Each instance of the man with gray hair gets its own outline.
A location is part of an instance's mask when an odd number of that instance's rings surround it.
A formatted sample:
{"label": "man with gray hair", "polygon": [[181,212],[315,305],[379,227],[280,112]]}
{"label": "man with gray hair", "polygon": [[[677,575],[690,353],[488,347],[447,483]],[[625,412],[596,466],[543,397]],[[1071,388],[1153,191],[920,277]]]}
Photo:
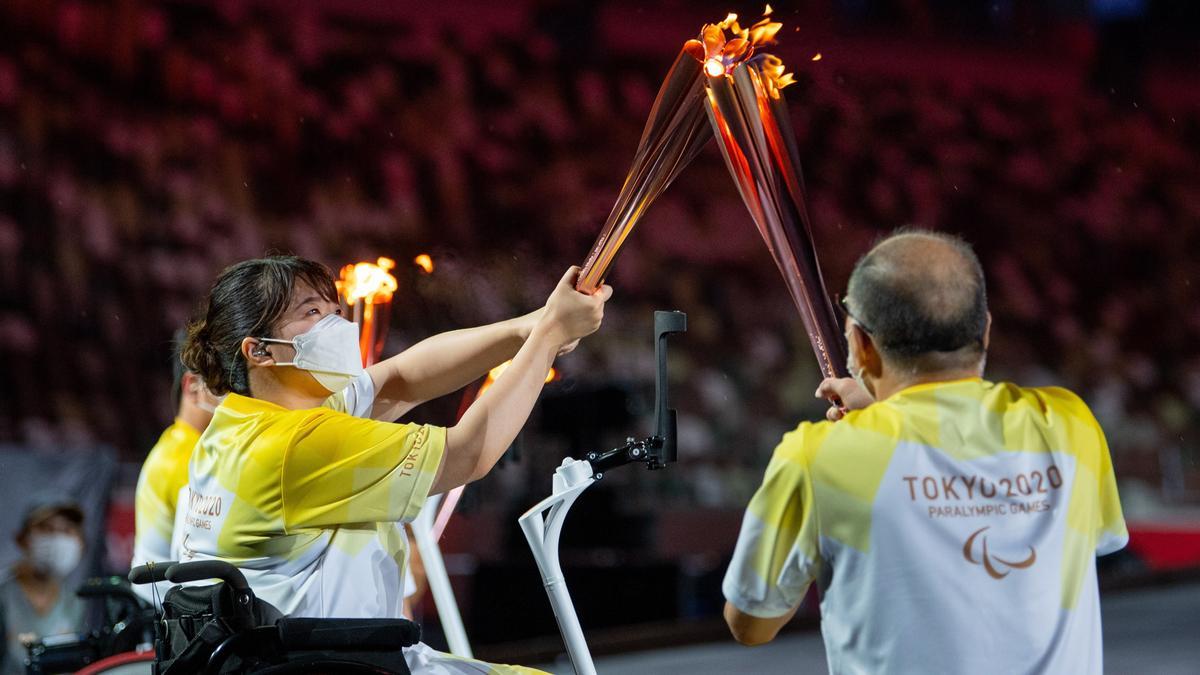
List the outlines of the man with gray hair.
{"label": "man with gray hair", "polygon": [[1060,387],[1026,388],[982,379],[991,321],[982,269],[970,247],[960,239],[929,231],[905,231],[885,239],[859,260],[852,273],[845,303],[849,378],[824,380],[816,395],[841,401],[821,423],[804,422],[782,439],[746,512],[734,556],[724,581],[725,617],[736,639],[750,645],[769,642],[794,614],[813,580],[821,592],[822,628],[830,670],[835,673],[1102,672],[1099,602],[1094,556],[1119,550],[1128,540],[1105,436],[1088,408],[1076,395]]}

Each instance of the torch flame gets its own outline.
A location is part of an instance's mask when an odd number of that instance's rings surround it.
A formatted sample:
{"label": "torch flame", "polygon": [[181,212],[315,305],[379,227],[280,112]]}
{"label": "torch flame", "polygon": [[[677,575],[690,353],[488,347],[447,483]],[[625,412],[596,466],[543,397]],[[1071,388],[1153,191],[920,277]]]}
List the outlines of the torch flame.
{"label": "torch flame", "polygon": [[379,257],[376,263],[361,262],[344,266],[340,272],[340,279],[335,283],[339,292],[352,307],[359,300],[363,300],[368,304],[388,302],[398,287],[396,278],[388,270],[395,268],[395,261],[386,257]]}
{"label": "torch flame", "polygon": [[786,68],[780,58],[769,54],[764,57],[761,69],[765,86],[769,95],[773,98],[779,98],[780,90],[789,85],[794,83],[794,77],[792,73],[785,72]]}
{"label": "torch flame", "polygon": [[[512,361],[510,360],[504,362],[490,370],[484,382],[478,391],[477,398],[483,395],[485,391],[490,388],[505,370],[511,365]],[[558,371],[551,367],[544,382],[549,383],[558,379]]]}
{"label": "torch flame", "polygon": [[435,268],[433,260],[429,254],[421,253],[412,261],[423,270],[425,274],[432,274]]}
{"label": "torch flame", "polygon": [[760,57],[755,57],[756,49],[773,44],[783,24],[769,18],[774,11],[768,3],[765,8],[763,18],[747,29],[740,26],[737,13],[729,13],[722,22],[704,25],[698,38],[687,42],[683,49],[703,64],[705,74],[712,78],[730,74],[736,66],[753,58],[763,58],[767,65],[763,69],[769,84],[768,88],[773,97],[777,97],[779,90],[794,82],[792,75],[786,72],[781,59],[765,53]]}
{"label": "torch flame", "polygon": [[[351,309],[354,322],[360,325],[359,345],[364,367],[376,363],[382,351],[387,330],[386,318],[392,297],[398,286],[396,278],[388,271],[395,267],[395,260],[380,256],[374,264],[366,261],[344,266],[340,271],[340,277],[335,283],[338,292]],[[384,313],[382,317],[377,317],[377,308]]]}

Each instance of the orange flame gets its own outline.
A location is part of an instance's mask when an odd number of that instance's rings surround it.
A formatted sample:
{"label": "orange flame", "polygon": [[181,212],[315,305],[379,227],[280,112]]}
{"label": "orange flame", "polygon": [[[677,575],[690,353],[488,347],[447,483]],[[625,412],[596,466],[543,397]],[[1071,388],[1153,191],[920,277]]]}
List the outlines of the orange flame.
{"label": "orange flame", "polygon": [[[476,398],[481,397],[495,382],[506,369],[511,365],[512,361],[509,360],[491,369],[479,390]],[[558,379],[559,375],[556,369],[551,367],[544,382],[549,383]]]}
{"label": "orange flame", "polygon": [[[713,77],[730,74],[736,66],[751,59],[758,49],[775,43],[775,37],[784,25],[769,18],[773,11],[769,4],[765,7],[763,19],[745,29],[739,24],[737,14],[731,13],[720,23],[703,25],[699,38],[687,41],[684,48],[692,56],[702,63],[706,75]],[[763,71],[771,95],[777,98],[779,90],[795,82],[792,74],[785,72],[785,67],[779,58],[765,53]]]}
{"label": "orange flame", "polygon": [[339,292],[352,307],[358,300],[363,300],[368,304],[388,302],[398,287],[396,278],[388,270],[395,268],[395,261],[386,257],[379,257],[376,263],[361,262],[344,266],[340,272],[340,279],[335,282]]}
{"label": "orange flame", "polygon": [[414,258],[413,262],[424,271],[425,274],[432,274],[435,268],[434,262],[429,254],[422,253]]}
{"label": "orange flame", "polygon": [[794,83],[793,73],[785,72],[786,68],[781,59],[773,55],[767,54],[761,66],[761,70],[765,87],[772,98],[778,98],[780,90]]}

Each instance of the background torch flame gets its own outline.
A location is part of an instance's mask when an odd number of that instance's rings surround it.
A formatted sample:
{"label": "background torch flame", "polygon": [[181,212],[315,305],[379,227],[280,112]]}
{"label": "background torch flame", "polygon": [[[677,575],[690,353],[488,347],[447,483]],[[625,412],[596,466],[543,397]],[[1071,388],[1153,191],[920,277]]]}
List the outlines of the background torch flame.
{"label": "background torch flame", "polygon": [[386,257],[379,257],[375,263],[361,262],[344,266],[340,272],[340,279],[335,282],[339,293],[351,310],[353,321],[360,325],[360,350],[364,366],[374,364],[379,358],[387,334],[387,317],[393,295],[398,287],[397,279],[388,271],[395,268],[395,261]]}
{"label": "background torch flame", "polygon": [[[512,361],[509,360],[491,369],[479,389],[476,398],[481,397],[487,389],[491,387],[504,371],[511,365]],[[544,382],[549,383],[558,379],[558,374],[555,368],[550,368],[548,373]]]}
{"label": "background torch flame", "polygon": [[387,271],[395,268],[395,261],[386,257],[379,257],[376,263],[361,262],[344,266],[340,272],[340,278],[336,283],[339,292],[351,307],[360,299],[370,303],[389,302],[398,287],[396,277]]}
{"label": "background torch flame", "polygon": [[425,274],[432,274],[435,268],[434,262],[430,255],[423,252],[414,258],[414,264],[421,268]]}

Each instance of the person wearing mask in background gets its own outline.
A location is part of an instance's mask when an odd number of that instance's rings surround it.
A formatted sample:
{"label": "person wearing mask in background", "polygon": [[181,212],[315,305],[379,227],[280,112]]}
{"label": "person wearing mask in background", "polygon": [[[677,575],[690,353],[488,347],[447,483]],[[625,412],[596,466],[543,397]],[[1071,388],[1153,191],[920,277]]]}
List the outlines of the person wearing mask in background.
{"label": "person wearing mask in background", "polygon": [[[611,289],[606,286],[593,295],[574,291],[577,268],[565,273],[541,310],[509,321],[435,336],[364,370],[360,360],[358,327],[342,318],[332,274],[321,264],[288,255],[235,263],[217,278],[200,318],[191,325],[182,355],[186,367],[201,374],[210,390],[225,397],[192,455],[180,546],[181,560],[221,559],[240,567],[257,595],[289,616],[399,618],[407,546],[401,523],[413,520],[428,497],[485,477],[513,441],[535,404],[554,359],[599,328]],[[387,422],[421,403],[459,389],[510,357],[513,362],[452,428]],[[399,656],[413,673],[512,673],[526,670],[456,658],[418,643]],[[326,397],[351,385],[358,405],[370,406],[374,419],[363,419],[321,406]]]}
{"label": "person wearing mask in background", "polygon": [[[188,461],[201,434],[207,427],[219,400],[208,391],[200,377],[183,366],[176,348],[172,349],[173,377],[173,397],[177,413],[173,422],[162,434],[147,456],[138,478],[135,495],[135,536],[132,566],[153,562],[173,561],[170,549],[175,522],[177,502],[181,491],[186,487]],[[134,585],[135,592],[145,600],[152,602],[156,594],[159,600],[171,584],[164,582],[156,588],[152,585]],[[180,345],[186,334],[181,331],[176,337],[175,344]]]}
{"label": "person wearing mask in background", "polygon": [[816,395],[841,400],[822,423],[805,422],[782,439],[747,510],[724,585],[726,620],[736,640],[749,645],[768,643],[794,614],[812,581],[819,584],[822,632],[831,673],[1102,673],[1102,644],[1095,556],[1119,550],[1128,541],[1111,460],[1103,431],[1082,399],[1059,387],[1026,388],[982,379],[991,323],[982,268],[971,247],[960,239],[928,231],[905,231],[885,239],[860,259],[851,273],[845,304],[849,378],[824,380]]}
{"label": "person wearing mask in background", "polygon": [[27,510],[15,540],[23,556],[11,569],[11,576],[0,582],[0,630],[3,634],[5,652],[0,659],[0,672],[4,675],[19,675],[25,672],[26,645],[47,636],[81,632],[85,625],[85,607],[72,588],[65,588],[64,581],[80,563],[84,549],[83,528],[84,516],[79,506],[69,499],[37,499]]}

